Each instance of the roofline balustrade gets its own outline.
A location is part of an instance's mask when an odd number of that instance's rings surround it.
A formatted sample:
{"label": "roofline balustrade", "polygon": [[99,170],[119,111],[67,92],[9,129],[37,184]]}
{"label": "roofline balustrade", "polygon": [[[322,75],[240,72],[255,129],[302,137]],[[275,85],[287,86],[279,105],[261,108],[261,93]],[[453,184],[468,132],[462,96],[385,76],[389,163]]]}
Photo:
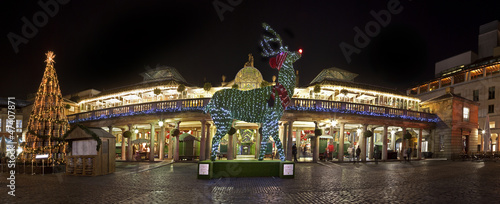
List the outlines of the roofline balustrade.
{"label": "roofline balustrade", "polygon": [[[364,104],[346,102],[322,100],[310,99],[300,99],[296,98],[291,101],[292,106],[287,107],[286,111],[302,111],[325,112],[330,112],[371,116],[383,117],[410,120],[436,123],[440,120],[435,114],[387,107]],[[199,98],[197,99],[184,99],[164,101],[160,101],[122,106],[96,110],[68,115],[68,122],[73,123],[100,120],[121,117],[162,113],[197,112],[203,112],[205,107],[211,98]]]}

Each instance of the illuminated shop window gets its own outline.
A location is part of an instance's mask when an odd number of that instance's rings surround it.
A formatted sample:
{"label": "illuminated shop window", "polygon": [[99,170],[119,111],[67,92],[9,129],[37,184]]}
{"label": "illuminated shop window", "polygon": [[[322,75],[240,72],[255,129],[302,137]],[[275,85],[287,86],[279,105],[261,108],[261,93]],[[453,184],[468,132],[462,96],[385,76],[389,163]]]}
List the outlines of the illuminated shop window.
{"label": "illuminated shop window", "polygon": [[464,107],[463,110],[463,120],[465,121],[469,121],[469,119],[470,111],[468,107]]}

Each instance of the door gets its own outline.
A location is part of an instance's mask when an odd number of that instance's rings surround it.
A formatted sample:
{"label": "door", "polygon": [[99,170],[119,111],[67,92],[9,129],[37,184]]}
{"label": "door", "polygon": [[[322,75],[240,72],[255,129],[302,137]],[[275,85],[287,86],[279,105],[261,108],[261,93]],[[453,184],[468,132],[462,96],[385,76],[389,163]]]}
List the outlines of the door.
{"label": "door", "polygon": [[468,153],[469,147],[468,148],[469,144],[468,146],[469,140],[469,135],[465,135],[463,136],[462,137],[462,152],[467,153]]}
{"label": "door", "polygon": [[101,174],[107,174],[109,171],[109,142],[108,140],[104,140],[103,142],[102,140],[101,150],[102,148],[102,153],[101,157],[102,161],[100,165],[101,165],[101,170],[102,170]]}

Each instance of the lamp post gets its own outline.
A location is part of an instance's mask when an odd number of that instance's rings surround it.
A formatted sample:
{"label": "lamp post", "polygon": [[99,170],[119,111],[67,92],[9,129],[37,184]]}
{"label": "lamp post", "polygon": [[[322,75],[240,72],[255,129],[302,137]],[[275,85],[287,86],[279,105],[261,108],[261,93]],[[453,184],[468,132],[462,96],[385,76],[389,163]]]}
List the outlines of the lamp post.
{"label": "lamp post", "polygon": [[484,138],[485,130],[481,130],[481,151],[484,152],[485,151],[485,147],[484,149],[485,146],[485,142],[487,141],[484,141]]}

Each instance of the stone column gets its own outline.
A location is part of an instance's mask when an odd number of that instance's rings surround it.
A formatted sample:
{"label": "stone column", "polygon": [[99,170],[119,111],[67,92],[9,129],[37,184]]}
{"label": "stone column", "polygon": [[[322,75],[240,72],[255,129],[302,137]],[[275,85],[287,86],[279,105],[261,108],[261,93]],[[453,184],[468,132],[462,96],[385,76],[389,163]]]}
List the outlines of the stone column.
{"label": "stone column", "polygon": [[289,157],[288,150],[288,128],[289,124],[287,123],[286,122],[283,126],[283,129],[282,140],[281,140],[283,144],[282,145],[284,149],[285,147],[284,152],[285,156],[285,160],[288,160],[288,155]]}
{"label": "stone column", "polygon": [[161,128],[160,136],[159,141],[159,159],[162,160],[163,160],[165,156],[164,154],[165,138],[165,127],[164,124]]}
{"label": "stone column", "polygon": [[361,156],[360,154],[361,160],[361,161],[365,162],[366,160],[366,155],[367,145],[366,138],[364,136],[364,132],[368,131],[367,130],[367,126],[368,126],[367,124],[363,124],[363,130],[361,134],[360,135],[361,151]]}
{"label": "stone column", "polygon": [[[179,161],[179,136],[178,134],[175,138],[175,144],[174,157],[174,161]],[[178,129],[179,131],[180,125],[181,122],[179,120],[176,124],[176,129]]]}
{"label": "stone column", "polygon": [[201,161],[205,160],[205,156],[206,140],[206,130],[205,125],[206,127],[206,122],[205,120],[201,120],[201,136],[200,147],[200,151],[199,160]]}
{"label": "stone column", "polygon": [[417,159],[421,159],[422,140],[423,132],[422,128],[420,128],[419,131],[418,138],[417,149],[416,153],[417,151]]}
{"label": "stone column", "polygon": [[293,132],[292,127],[293,129],[293,121],[288,121],[288,128],[287,133],[288,131],[287,138],[287,151],[286,160],[291,161],[293,160],[293,156],[292,151],[293,141],[292,136]]}
{"label": "stone column", "polygon": [[133,161],[133,156],[132,139],[133,141],[136,137],[136,133],[132,130],[132,126],[130,123],[128,126],[129,130],[132,134],[132,136],[127,139],[128,145],[127,150],[126,154],[127,152],[127,161]]}
{"label": "stone column", "polygon": [[261,125],[259,124],[254,137],[255,139],[255,159],[258,159],[260,152],[260,146],[261,140],[260,136],[259,129]]}
{"label": "stone column", "polygon": [[396,145],[395,147],[396,141],[396,136],[394,132],[393,134],[391,130],[391,142],[390,146],[391,144],[391,149],[394,151],[396,151]]}
{"label": "stone column", "polygon": [[215,126],[211,126],[211,124],[209,123],[207,123],[206,126],[207,135],[206,136],[207,140],[205,150],[205,157],[206,159],[210,159],[211,152],[212,140],[212,135],[214,135],[214,132]]}
{"label": "stone column", "polygon": [[484,141],[484,137],[482,136],[484,136],[482,132],[480,132],[481,141],[480,146],[480,151],[483,152],[484,152],[484,143],[485,145]]}
{"label": "stone column", "polygon": [[169,136],[168,141],[169,139],[168,146],[167,155],[167,159],[173,159],[173,144],[174,146],[173,142],[174,142],[172,134],[172,129],[169,129],[169,134],[170,132]]}
{"label": "stone column", "polygon": [[[108,126],[108,132],[112,135],[113,135],[112,130],[113,132],[113,128],[110,124],[110,126]],[[116,142],[117,142],[115,138],[115,144],[113,144],[113,147],[115,147],[115,149],[113,149],[112,154],[114,154],[115,156],[112,157],[116,157],[116,151],[115,152],[116,146]],[[17,146],[16,149],[17,151]],[[16,141],[18,141],[17,139]],[[55,154],[57,154],[56,152]]]}
{"label": "stone column", "polygon": [[150,143],[149,147],[150,147],[149,157],[149,161],[154,161],[155,151],[154,152],[155,146],[155,124],[153,123],[150,124],[151,127],[150,132],[151,132],[150,137]]}
{"label": "stone column", "polygon": [[345,123],[341,122],[339,124],[340,128],[339,133],[339,139],[338,156],[338,161],[341,162],[343,161],[344,153],[344,133]]}
{"label": "stone column", "polygon": [[[319,136],[314,135],[316,136],[313,137],[313,141],[312,141],[314,146],[311,148],[314,148],[312,152],[313,152],[313,162],[317,162],[319,157]],[[315,126],[315,130],[318,129],[318,123],[315,121],[314,120]]]}
{"label": "stone column", "polygon": [[228,145],[227,160],[233,160],[233,153],[234,155],[233,150],[234,147],[233,142],[233,135],[228,135]]}
{"label": "stone column", "polygon": [[406,127],[403,127],[402,130],[403,130],[401,147],[400,156],[400,160],[403,160],[404,159],[403,155],[404,157],[404,151],[406,151],[406,138],[405,140],[404,136],[406,133],[407,132]]}
{"label": "stone column", "polygon": [[125,142],[125,138],[123,137],[125,130],[126,132],[125,128],[120,129],[122,130],[122,136],[121,151],[122,152],[121,155],[121,159],[123,160],[127,160],[127,156],[126,156],[127,154]]}
{"label": "stone column", "polygon": [[374,159],[374,142],[375,134],[374,129],[376,128],[371,128],[372,133],[373,133],[372,137],[370,137],[369,155],[369,159]]}
{"label": "stone column", "polygon": [[384,127],[382,139],[382,145],[383,143],[382,152],[382,161],[387,161],[387,139],[388,127],[386,124]]}
{"label": "stone column", "polygon": [[297,155],[297,160],[300,159],[301,153],[302,152],[300,146],[301,148],[301,131],[300,129],[296,129],[296,136],[295,134],[296,139]]}

